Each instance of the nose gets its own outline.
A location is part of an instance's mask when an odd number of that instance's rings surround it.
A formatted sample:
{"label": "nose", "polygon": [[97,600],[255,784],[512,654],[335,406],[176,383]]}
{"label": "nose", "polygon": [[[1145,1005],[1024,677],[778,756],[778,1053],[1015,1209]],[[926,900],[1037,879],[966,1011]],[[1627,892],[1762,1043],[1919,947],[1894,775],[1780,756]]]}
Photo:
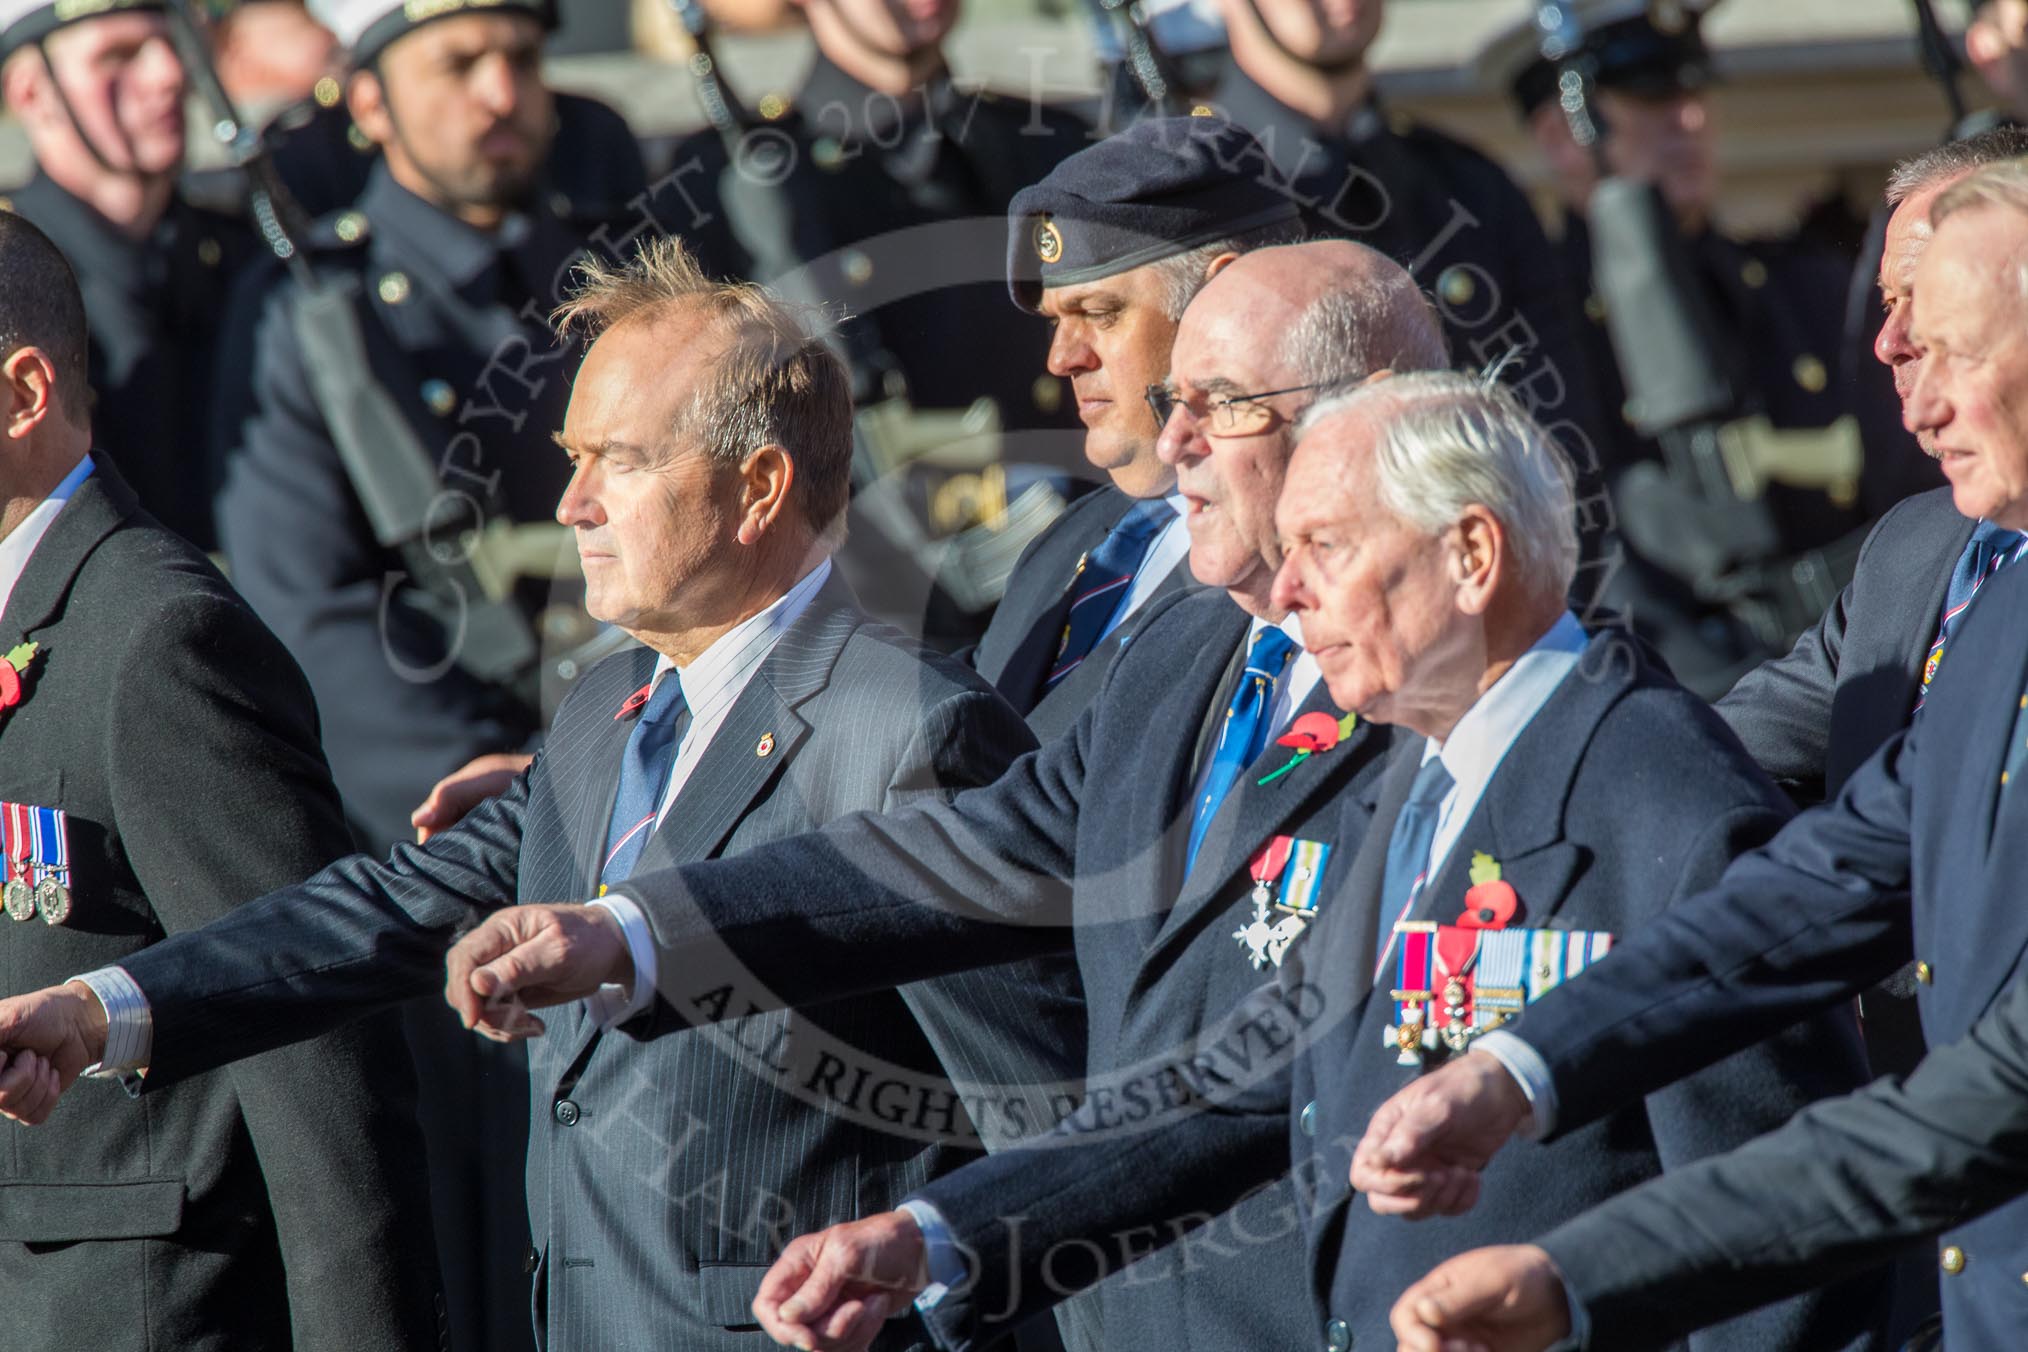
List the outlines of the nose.
{"label": "nose", "polygon": [[1196,420],[1185,405],[1178,403],[1172,408],[1170,416],[1160,432],[1156,445],[1157,456],[1162,463],[1173,467],[1184,461],[1203,458],[1205,451]]}
{"label": "nose", "polygon": [[505,54],[495,53],[474,66],[474,95],[483,106],[496,117],[505,119],[515,111],[519,100],[519,87],[513,62]]}
{"label": "nose", "polygon": [[1709,119],[1709,111],[1702,96],[1692,95],[1679,100],[1674,110],[1674,120],[1681,131],[1693,133],[1704,129]]}
{"label": "nose", "polygon": [[555,519],[562,525],[572,527],[588,527],[603,524],[604,518],[595,495],[587,481],[587,468],[581,467],[573,472],[560,498],[555,511]]}
{"label": "nose", "polygon": [[1302,583],[1298,563],[1301,546],[1294,546],[1285,554],[1272,582],[1270,600],[1275,609],[1285,612],[1297,612],[1310,608],[1311,597]]}
{"label": "nose", "polygon": [[1053,375],[1066,379],[1078,373],[1097,369],[1099,365],[1096,352],[1085,338],[1081,325],[1065,322],[1057,325],[1052,335],[1045,368]]}
{"label": "nose", "polygon": [[1895,367],[1915,359],[1917,355],[1908,337],[1908,304],[1903,299],[1891,305],[1873,346],[1875,358],[1884,365]]}

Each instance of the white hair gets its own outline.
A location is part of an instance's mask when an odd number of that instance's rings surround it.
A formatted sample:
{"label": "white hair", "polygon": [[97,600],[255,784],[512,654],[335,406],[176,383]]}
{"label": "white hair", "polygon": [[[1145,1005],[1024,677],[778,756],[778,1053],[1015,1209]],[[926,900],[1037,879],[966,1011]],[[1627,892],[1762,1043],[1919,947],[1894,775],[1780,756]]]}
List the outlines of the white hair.
{"label": "white hair", "polygon": [[1309,407],[1296,429],[1299,441],[1339,414],[1357,413],[1370,419],[1379,430],[1374,456],[1379,501],[1400,520],[1433,537],[1457,523],[1469,506],[1481,506],[1502,524],[1518,578],[1541,594],[1561,596],[1569,590],[1578,562],[1573,471],[1559,446],[1506,389],[1454,371],[1425,371],[1391,376],[1332,394]]}
{"label": "white hair", "polygon": [[[1940,227],[1950,216],[1981,209],[2007,210],[2028,217],[2028,159],[2014,159],[1994,163],[1974,171],[1945,190],[1930,207],[1931,227]],[[2016,249],[2006,270],[2020,299],[2028,300],[2028,263],[2021,259],[2022,250]]]}

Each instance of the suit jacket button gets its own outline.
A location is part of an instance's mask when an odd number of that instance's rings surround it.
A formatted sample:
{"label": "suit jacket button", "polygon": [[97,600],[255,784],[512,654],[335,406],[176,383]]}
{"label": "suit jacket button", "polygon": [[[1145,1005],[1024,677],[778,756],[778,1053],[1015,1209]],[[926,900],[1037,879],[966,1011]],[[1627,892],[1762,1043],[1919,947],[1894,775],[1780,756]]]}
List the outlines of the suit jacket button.
{"label": "suit jacket button", "polygon": [[573,1101],[566,1099],[559,1101],[554,1105],[553,1114],[555,1121],[560,1125],[567,1127],[576,1125],[580,1118],[580,1107]]}
{"label": "suit jacket button", "polygon": [[1944,1273],[1952,1275],[1960,1273],[1965,1268],[1966,1258],[1963,1250],[1954,1244],[1943,1248],[1940,1257],[1940,1265]]}
{"label": "suit jacket button", "polygon": [[1315,1131],[1316,1101],[1312,1100],[1300,1110],[1298,1126],[1303,1135],[1307,1137],[1314,1137]]}
{"label": "suit jacket button", "polygon": [[1349,1326],[1345,1320],[1333,1318],[1325,1325],[1325,1352],[1350,1352],[1354,1340]]}
{"label": "suit jacket button", "polygon": [[1930,964],[1925,961],[1917,963],[1915,971],[1916,980],[1920,983],[1927,985],[1933,982],[1933,969]]}

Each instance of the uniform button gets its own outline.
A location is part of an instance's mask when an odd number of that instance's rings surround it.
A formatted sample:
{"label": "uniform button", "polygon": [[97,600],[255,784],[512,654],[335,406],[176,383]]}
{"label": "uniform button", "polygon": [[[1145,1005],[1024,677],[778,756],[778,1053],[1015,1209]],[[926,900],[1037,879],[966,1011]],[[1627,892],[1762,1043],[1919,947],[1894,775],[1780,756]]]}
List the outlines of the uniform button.
{"label": "uniform button", "polygon": [[1469,272],[1458,265],[1445,270],[1438,279],[1438,292],[1445,302],[1454,307],[1468,304],[1476,294],[1476,285]]}
{"label": "uniform button", "polygon": [[1305,1137],[1314,1137],[1315,1131],[1316,1101],[1312,1100],[1303,1107],[1299,1115],[1299,1129]]}
{"label": "uniform button", "polygon": [[421,395],[425,403],[432,411],[440,416],[449,416],[457,407],[457,397],[455,389],[445,380],[434,378],[424,382],[421,388]]}
{"label": "uniform button", "polygon": [[319,79],[313,87],[313,97],[319,106],[327,109],[336,107],[344,95],[337,79],[328,75]]}
{"label": "uniform button", "polygon": [[1915,975],[1918,982],[1924,984],[1932,984],[1934,973],[1930,964],[1925,961],[1916,963]]}
{"label": "uniform button", "polygon": [[1792,375],[1799,387],[1809,393],[1822,393],[1828,385],[1828,371],[1823,361],[1814,355],[1806,353],[1796,358],[1792,368]]}
{"label": "uniform button", "polygon": [[1349,1352],[1353,1345],[1353,1337],[1348,1324],[1344,1320],[1334,1318],[1325,1325],[1325,1344],[1326,1352]]}
{"label": "uniform button", "polygon": [[1764,263],[1757,259],[1749,259],[1741,268],[1741,280],[1751,289],[1759,289],[1765,286],[1769,278],[1768,270]]}
{"label": "uniform button", "polygon": [[566,1127],[574,1126],[580,1119],[580,1108],[574,1101],[563,1099],[554,1104],[553,1115],[557,1123]]}
{"label": "uniform button", "polygon": [[381,276],[377,286],[377,292],[381,300],[389,306],[399,306],[408,300],[412,290],[409,278],[402,271],[393,271]]}
{"label": "uniform button", "polygon": [[197,247],[197,255],[201,264],[209,268],[216,268],[222,260],[222,247],[216,239],[207,237],[201,240]]}
{"label": "uniform button", "polygon": [[1954,1275],[1960,1273],[1965,1267],[1966,1257],[1962,1249],[1954,1244],[1942,1249],[1940,1257],[1940,1267],[1945,1274]]}
{"label": "uniform button", "polygon": [[758,101],[757,110],[762,118],[767,121],[778,121],[789,111],[790,101],[782,94],[777,92],[765,95]]}
{"label": "uniform button", "polygon": [[523,1269],[524,1275],[533,1275],[539,1265],[539,1252],[531,1245],[524,1247],[522,1258]]}

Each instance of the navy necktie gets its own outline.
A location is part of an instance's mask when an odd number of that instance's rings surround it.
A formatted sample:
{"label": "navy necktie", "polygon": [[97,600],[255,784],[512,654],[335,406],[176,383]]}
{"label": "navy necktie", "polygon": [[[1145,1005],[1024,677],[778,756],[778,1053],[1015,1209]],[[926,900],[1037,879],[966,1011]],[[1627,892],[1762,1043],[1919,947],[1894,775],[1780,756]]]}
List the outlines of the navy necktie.
{"label": "navy necktie", "polygon": [[1073,672],[1112,628],[1157,533],[1176,517],[1165,498],[1136,502],[1097,546],[1081,560],[1071,585],[1073,595],[1055,662],[1043,679],[1042,688],[1045,692]]}
{"label": "navy necktie", "polygon": [[2024,539],[2023,534],[1981,521],[1962,552],[1951,577],[1938,631],[1925,660],[1914,712],[1921,712],[1938,669],[1944,648],[1961,624],[1964,613],[1979,589],[1990,576],[2019,556]]}
{"label": "navy necktie", "polygon": [[1395,822],[1389,842],[1381,898],[1377,953],[1385,954],[1396,922],[1409,917],[1424,887],[1442,802],[1455,783],[1438,755],[1423,763]]}
{"label": "navy necktie", "polygon": [[1186,858],[1186,874],[1194,863],[1212,818],[1246,766],[1258,758],[1266,744],[1278,683],[1297,646],[1280,628],[1267,626],[1254,635],[1240,680],[1228,706],[1203,789],[1196,805]]}
{"label": "navy necktie", "polygon": [[679,676],[672,670],[661,678],[639,716],[626,745],[620,778],[612,811],[600,877],[600,891],[627,879],[650,837],[673,765],[685,704]]}

